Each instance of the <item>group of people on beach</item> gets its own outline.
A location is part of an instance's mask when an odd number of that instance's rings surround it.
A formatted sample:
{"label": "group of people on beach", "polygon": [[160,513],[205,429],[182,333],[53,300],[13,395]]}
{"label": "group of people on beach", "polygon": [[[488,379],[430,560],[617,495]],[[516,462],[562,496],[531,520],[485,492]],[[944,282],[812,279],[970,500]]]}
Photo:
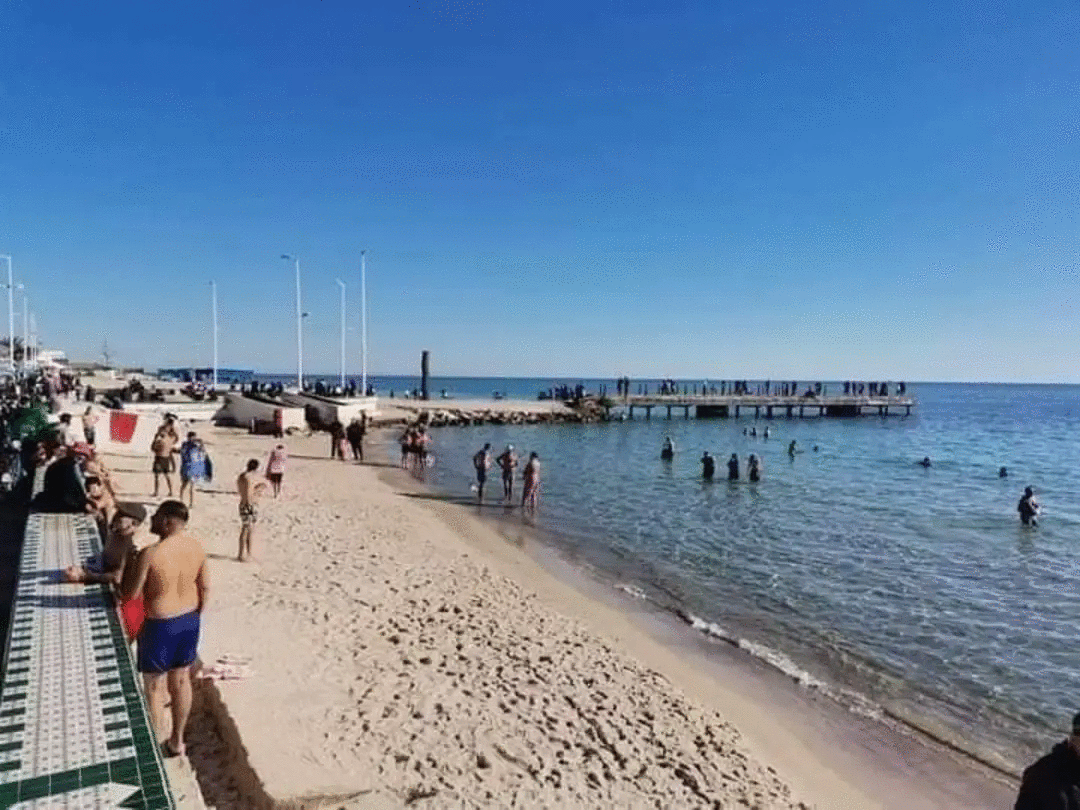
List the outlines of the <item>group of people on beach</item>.
{"label": "group of people on beach", "polygon": [[[488,474],[493,462],[499,467],[503,488],[503,502],[510,504],[513,500],[514,473],[520,463],[512,444],[507,444],[503,452],[498,456],[493,458],[491,445],[488,441],[472,458],[476,479],[477,502],[482,504]],[[521,506],[524,513],[535,513],[539,503],[540,469],[539,455],[535,452],[531,452],[522,470],[522,497]]]}
{"label": "group of people on beach", "polygon": [[346,461],[350,450],[353,461],[364,462],[364,443],[368,428],[368,418],[366,412],[362,412],[359,416],[351,420],[347,427],[339,420],[335,420],[329,425],[330,441],[330,457]]}
{"label": "group of people on beach", "polygon": [[430,437],[424,425],[420,424],[409,424],[399,438],[401,457],[400,466],[418,477],[422,477],[432,460],[430,453]]}
{"label": "group of people on beach", "polygon": [[[153,497],[158,498],[162,479],[171,498],[173,494],[173,473],[177,466],[174,456],[178,456],[180,480],[179,499],[183,503],[186,492],[188,509],[193,508],[196,485],[212,481],[213,464],[203,442],[194,431],[189,431],[184,442],[180,445],[175,416],[167,414],[151,442],[152,463],[151,468],[154,478]],[[266,461],[265,481],[255,480],[260,464],[259,459],[249,459],[236,481],[236,489],[239,497],[238,510],[241,526],[238,541],[237,560],[243,562],[251,559],[256,525],[258,520],[258,500],[269,484],[276,499],[280,496],[289,454],[283,444],[279,443],[271,451]]]}

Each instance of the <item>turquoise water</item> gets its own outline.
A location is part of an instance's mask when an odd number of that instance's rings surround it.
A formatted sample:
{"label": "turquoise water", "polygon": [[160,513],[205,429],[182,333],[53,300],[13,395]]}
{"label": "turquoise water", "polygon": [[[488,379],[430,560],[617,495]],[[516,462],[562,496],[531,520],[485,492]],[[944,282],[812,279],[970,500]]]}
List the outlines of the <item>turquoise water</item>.
{"label": "turquoise water", "polygon": [[[626,591],[683,616],[694,629],[739,646],[863,713],[886,713],[942,733],[964,749],[1016,768],[1056,736],[1080,703],[1075,634],[1080,611],[1080,386],[909,385],[919,404],[912,417],[693,420],[652,418],[592,425],[450,428],[433,431],[435,460],[428,481],[441,491],[469,495],[472,455],[484,441],[539,453],[543,466],[542,506],[536,525],[560,551]],[[759,483],[701,482],[699,458],[705,449],[718,458],[718,475],[730,453],[754,454],[764,459],[764,479]],[[522,396],[550,386],[542,381],[449,380],[435,384],[464,397],[500,389]],[[1045,510],[1038,529],[1020,527],[1015,505],[1027,484],[1034,485]],[[658,460],[663,437],[671,435],[678,451],[673,463]],[[793,438],[804,451],[792,460],[785,450]],[[513,524],[520,515],[484,510]],[[926,455],[934,461],[929,470],[915,463]],[[742,432],[756,424],[758,439]],[[772,438],[759,436],[768,423]],[[1003,464],[1010,477],[997,477]]]}

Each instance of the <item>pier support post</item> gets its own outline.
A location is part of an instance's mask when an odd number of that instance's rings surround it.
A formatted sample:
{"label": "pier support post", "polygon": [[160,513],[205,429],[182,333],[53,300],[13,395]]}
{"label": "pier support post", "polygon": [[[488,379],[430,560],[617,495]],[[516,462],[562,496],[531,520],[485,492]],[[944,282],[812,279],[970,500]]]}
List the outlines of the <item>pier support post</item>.
{"label": "pier support post", "polygon": [[667,411],[667,420],[671,420],[671,407],[669,404],[667,407],[666,405]]}
{"label": "pier support post", "polygon": [[799,415],[801,419],[804,415],[804,406],[800,405],[799,408]]}
{"label": "pier support post", "polygon": [[735,417],[738,418],[740,413],[740,407],[737,403],[735,406]]}
{"label": "pier support post", "polygon": [[689,419],[690,407],[691,406],[688,405],[684,406],[684,419]]}
{"label": "pier support post", "polygon": [[647,405],[645,406],[646,410],[646,417],[647,421],[651,421],[651,413],[652,407],[651,405]]}
{"label": "pier support post", "polygon": [[755,420],[759,419],[760,413],[760,407],[757,405],[754,406],[755,412]]}
{"label": "pier support post", "polygon": [[793,406],[789,405],[787,406],[786,407],[786,414],[787,418],[792,418],[793,416]]}
{"label": "pier support post", "polygon": [[429,373],[429,350],[423,350],[421,361],[421,391],[422,399],[426,401],[429,399],[428,383]]}
{"label": "pier support post", "polygon": [[632,421],[633,417],[634,407],[631,403],[631,405],[629,405],[629,417]]}
{"label": "pier support post", "polygon": [[773,406],[770,405],[766,407],[766,415],[767,419],[772,419],[773,417]]}

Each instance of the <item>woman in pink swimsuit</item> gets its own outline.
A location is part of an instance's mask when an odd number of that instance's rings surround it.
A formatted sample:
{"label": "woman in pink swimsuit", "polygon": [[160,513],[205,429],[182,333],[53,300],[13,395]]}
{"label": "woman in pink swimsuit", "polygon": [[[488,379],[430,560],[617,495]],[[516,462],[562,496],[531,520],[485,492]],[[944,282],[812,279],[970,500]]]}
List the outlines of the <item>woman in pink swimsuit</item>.
{"label": "woman in pink swimsuit", "polygon": [[271,452],[266,465],[266,477],[270,481],[273,491],[274,497],[277,498],[280,492],[287,461],[287,452],[283,444],[279,444]]}

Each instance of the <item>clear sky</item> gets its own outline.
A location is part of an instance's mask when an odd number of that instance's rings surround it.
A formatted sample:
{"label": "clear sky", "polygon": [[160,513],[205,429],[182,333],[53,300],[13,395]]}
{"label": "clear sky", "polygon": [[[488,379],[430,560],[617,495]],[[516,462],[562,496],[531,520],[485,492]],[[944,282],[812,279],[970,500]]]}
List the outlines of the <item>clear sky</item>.
{"label": "clear sky", "polygon": [[303,272],[306,369],[333,373],[339,362],[339,277],[348,284],[350,370],[359,371],[359,251],[368,250],[370,371],[414,372],[426,347],[439,374],[747,378],[1080,381],[1080,181],[1080,6],[1067,2],[685,2],[681,0],[555,0],[527,3],[474,0],[239,2],[12,2],[0,16],[0,252],[13,254],[16,280],[26,284],[44,343],[93,360],[106,339],[117,362],[150,366],[210,364],[210,280],[219,286],[221,364],[275,371],[295,370],[294,276],[282,253],[299,255]]}

